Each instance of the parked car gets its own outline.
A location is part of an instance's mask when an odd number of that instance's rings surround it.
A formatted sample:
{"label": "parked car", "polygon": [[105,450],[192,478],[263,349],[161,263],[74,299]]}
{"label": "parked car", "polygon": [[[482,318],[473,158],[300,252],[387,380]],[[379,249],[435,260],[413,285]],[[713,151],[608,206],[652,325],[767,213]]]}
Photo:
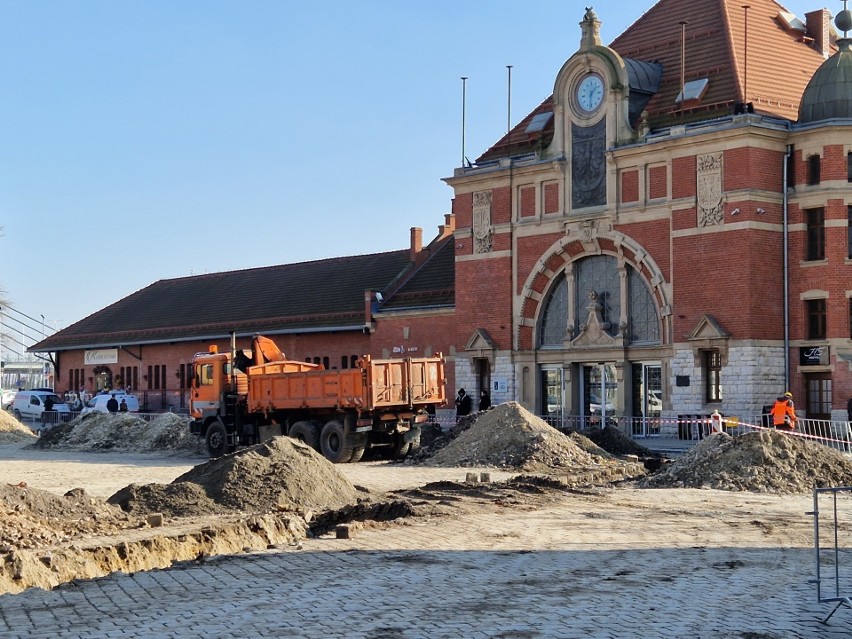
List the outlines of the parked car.
{"label": "parked car", "polygon": [[[81,412],[81,416],[92,413],[108,413],[107,403],[114,393],[101,393],[89,399]],[[139,405],[138,398],[134,395],[121,392],[115,392],[114,394],[117,401],[120,405],[122,398],[127,403],[127,412],[139,412]]]}
{"label": "parked car", "polygon": [[3,390],[0,396],[0,409],[5,410],[10,408],[14,400],[15,395],[18,391],[14,389],[9,390]]}
{"label": "parked car", "polygon": [[35,389],[29,390],[18,391],[15,395],[12,405],[12,410],[15,417],[20,420],[29,420],[37,422],[44,422],[43,414],[46,400],[49,398],[53,402],[52,411],[59,414],[64,413],[70,413],[70,409],[60,396],[55,393],[50,389]]}

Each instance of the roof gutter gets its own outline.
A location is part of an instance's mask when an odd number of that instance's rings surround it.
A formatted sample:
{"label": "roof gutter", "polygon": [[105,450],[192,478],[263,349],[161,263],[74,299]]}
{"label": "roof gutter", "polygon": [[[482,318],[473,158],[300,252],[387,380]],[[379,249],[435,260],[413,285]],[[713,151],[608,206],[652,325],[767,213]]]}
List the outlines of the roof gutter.
{"label": "roof gutter", "polygon": [[[165,338],[141,341],[130,340],[96,343],[85,343],[59,347],[38,348],[38,343],[27,349],[28,352],[41,353],[68,351],[86,349],[121,348],[128,346],[154,345],[168,343],[179,343],[225,339],[229,340],[232,332],[228,332],[207,334],[181,338]],[[358,325],[336,326],[316,328],[266,330],[259,330],[235,332],[237,337],[253,337],[259,333],[266,336],[292,334],[308,334],[328,332],[363,332],[365,328],[364,324]]]}

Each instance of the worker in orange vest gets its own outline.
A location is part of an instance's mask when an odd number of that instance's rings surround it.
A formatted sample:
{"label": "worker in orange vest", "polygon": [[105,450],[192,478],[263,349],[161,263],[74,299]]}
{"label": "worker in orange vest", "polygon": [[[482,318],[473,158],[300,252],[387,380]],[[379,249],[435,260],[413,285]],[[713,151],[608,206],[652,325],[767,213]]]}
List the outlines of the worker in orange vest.
{"label": "worker in orange vest", "polygon": [[792,392],[787,391],[783,396],[777,398],[771,410],[773,418],[773,424],[776,429],[786,429],[791,430],[795,428],[798,420],[795,412]]}

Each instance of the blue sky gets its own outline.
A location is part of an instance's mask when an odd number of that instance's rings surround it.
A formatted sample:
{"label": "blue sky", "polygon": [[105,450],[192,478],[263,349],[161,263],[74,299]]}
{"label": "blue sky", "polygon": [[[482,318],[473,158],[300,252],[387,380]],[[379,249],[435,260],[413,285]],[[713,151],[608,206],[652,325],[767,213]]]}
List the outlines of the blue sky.
{"label": "blue sky", "polygon": [[[548,0],[527,4],[505,0],[431,1],[278,0],[89,1],[0,0],[0,227],[0,290],[14,309],[46,322],[47,332],[67,326],[157,280],[189,275],[407,248],[410,226],[422,227],[427,242],[450,211],[452,190],[441,181],[462,163],[462,76],[467,76],[465,152],[474,159],[505,133],[507,120],[507,68],[512,65],[511,119],[514,125],[551,93],[557,71],[578,47],[585,3]],[[610,42],[653,4],[649,1],[602,0],[592,4],[603,23],[603,41]],[[838,12],[841,2],[785,2],[798,16],[825,5]]]}

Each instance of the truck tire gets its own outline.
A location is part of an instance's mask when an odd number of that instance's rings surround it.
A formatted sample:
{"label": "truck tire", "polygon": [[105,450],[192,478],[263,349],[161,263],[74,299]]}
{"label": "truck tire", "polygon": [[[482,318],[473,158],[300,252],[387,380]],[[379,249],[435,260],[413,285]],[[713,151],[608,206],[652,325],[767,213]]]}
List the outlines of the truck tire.
{"label": "truck tire", "polygon": [[320,430],[315,423],[307,421],[299,421],[292,425],[288,434],[292,438],[300,440],[315,450],[319,451]]}
{"label": "truck tire", "polygon": [[320,437],[320,443],[321,453],[330,461],[334,463],[343,463],[347,462],[351,459],[353,451],[353,443],[351,439],[346,437],[342,423],[336,420],[331,420],[324,425]]}
{"label": "truck tire", "polygon": [[355,433],[352,435],[353,439],[353,452],[351,457],[347,463],[357,463],[362,459],[368,446],[368,437],[366,433]]}
{"label": "truck tire", "polygon": [[224,425],[219,421],[215,421],[208,426],[205,437],[206,448],[210,457],[213,458],[220,457],[227,452],[227,434]]}

